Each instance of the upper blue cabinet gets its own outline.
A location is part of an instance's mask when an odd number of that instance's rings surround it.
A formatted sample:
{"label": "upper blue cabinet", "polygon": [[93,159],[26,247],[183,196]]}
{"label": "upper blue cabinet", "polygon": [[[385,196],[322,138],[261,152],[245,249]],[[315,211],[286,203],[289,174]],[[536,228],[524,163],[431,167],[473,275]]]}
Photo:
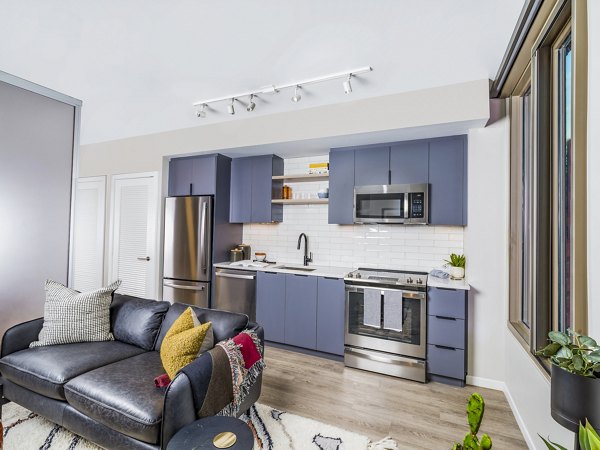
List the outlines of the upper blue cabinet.
{"label": "upper blue cabinet", "polygon": [[452,136],[447,137],[350,148],[332,149],[330,153],[330,165],[329,224],[353,224],[354,187],[368,185],[405,184],[430,183],[429,209],[430,213],[429,223],[433,225],[467,225],[467,136]]}
{"label": "upper blue cabinet", "polygon": [[271,203],[273,198],[280,198],[283,180],[272,180],[272,176],[283,175],[283,159],[274,155],[260,155],[233,159],[231,165],[230,215],[230,223],[256,223],[279,222],[283,220],[283,205]]}
{"label": "upper blue cabinet", "polygon": [[225,158],[224,156],[215,154],[204,155],[171,159],[169,163],[169,181],[168,196],[174,196],[205,195],[214,195],[216,190],[217,158]]}

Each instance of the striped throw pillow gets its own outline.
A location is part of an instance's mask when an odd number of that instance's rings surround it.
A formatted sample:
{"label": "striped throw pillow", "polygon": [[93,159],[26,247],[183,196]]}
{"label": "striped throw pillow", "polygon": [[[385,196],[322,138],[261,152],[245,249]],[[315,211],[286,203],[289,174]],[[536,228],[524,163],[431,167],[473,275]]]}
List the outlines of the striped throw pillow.
{"label": "striped throw pillow", "polygon": [[47,280],[45,285],[46,297],[44,309],[44,322],[37,341],[31,342],[30,347],[35,347],[82,342],[93,342],[115,340],[110,330],[110,308],[114,291],[122,284],[119,280],[106,287],[83,293],[69,288],[53,280]]}

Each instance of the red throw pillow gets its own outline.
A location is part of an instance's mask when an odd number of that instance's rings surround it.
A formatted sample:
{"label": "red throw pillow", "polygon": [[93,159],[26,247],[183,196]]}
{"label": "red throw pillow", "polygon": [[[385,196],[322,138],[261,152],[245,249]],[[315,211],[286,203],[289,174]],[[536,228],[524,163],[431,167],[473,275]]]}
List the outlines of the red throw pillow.
{"label": "red throw pillow", "polygon": [[234,344],[241,346],[240,350],[242,355],[244,359],[246,369],[250,369],[255,363],[261,359],[261,356],[254,342],[250,336],[246,333],[241,333],[233,338]]}

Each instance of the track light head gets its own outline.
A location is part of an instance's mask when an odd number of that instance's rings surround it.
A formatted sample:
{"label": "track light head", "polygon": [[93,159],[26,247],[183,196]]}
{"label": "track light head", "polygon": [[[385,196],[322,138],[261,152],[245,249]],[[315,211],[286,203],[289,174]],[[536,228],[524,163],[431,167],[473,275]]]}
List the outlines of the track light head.
{"label": "track light head", "polygon": [[197,117],[200,118],[206,118],[207,112],[206,114],[206,109],[207,105],[206,104],[202,104],[198,110],[196,112]]}
{"label": "track light head", "polygon": [[297,85],[295,87],[294,96],[290,99],[294,102],[299,102],[301,99],[302,98],[298,91],[299,91],[300,87],[301,86]]}
{"label": "track light head", "polygon": [[232,102],[228,105],[227,110],[230,115],[234,115],[235,114],[234,103],[235,98],[232,98],[231,101]]}
{"label": "track light head", "polygon": [[343,82],[343,85],[344,91],[347,95],[348,94],[352,92],[351,79],[353,75],[350,73],[348,76],[347,80]]}
{"label": "track light head", "polygon": [[249,102],[246,109],[247,109],[248,112],[250,112],[254,110],[256,105],[253,99],[256,96],[253,94],[251,94],[249,98]]}

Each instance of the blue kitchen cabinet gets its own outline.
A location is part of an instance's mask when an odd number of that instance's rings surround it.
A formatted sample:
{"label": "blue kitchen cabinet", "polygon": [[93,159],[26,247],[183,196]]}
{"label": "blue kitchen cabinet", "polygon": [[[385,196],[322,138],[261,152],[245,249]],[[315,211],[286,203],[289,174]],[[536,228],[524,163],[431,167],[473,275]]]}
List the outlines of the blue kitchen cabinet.
{"label": "blue kitchen cabinet", "polygon": [[466,136],[455,136],[431,140],[429,144],[429,173],[430,193],[429,200],[430,224],[437,225],[467,225],[467,143]]}
{"label": "blue kitchen cabinet", "polygon": [[251,222],[252,208],[252,157],[245,157],[232,159],[231,166],[230,212],[230,223],[247,223]]}
{"label": "blue kitchen cabinet", "polygon": [[285,279],[285,344],[308,349],[316,350],[317,332],[317,277],[305,275],[291,274],[286,274]]}
{"label": "blue kitchen cabinet", "polygon": [[390,146],[383,146],[377,147],[359,148],[355,149],[355,158],[354,181],[354,186],[377,185],[385,185],[389,184],[390,163]]}
{"label": "blue kitchen cabinet", "polygon": [[217,155],[201,155],[193,158],[192,173],[192,195],[214,195],[216,188],[217,162]]}
{"label": "blue kitchen cabinet", "polygon": [[437,381],[453,385],[464,386],[466,381],[468,350],[467,328],[468,320],[468,291],[452,289],[429,287],[428,292],[427,343],[427,368],[428,378],[433,381]]}
{"label": "blue kitchen cabinet", "polygon": [[169,187],[168,192],[169,196],[210,195],[215,195],[216,189],[217,163],[217,158],[227,158],[221,155],[211,154],[191,157],[175,158],[171,159],[169,163]]}
{"label": "blue kitchen cabinet", "polygon": [[319,277],[317,284],[318,290],[317,299],[317,334],[316,349],[319,351],[343,356],[344,352],[345,310],[345,287],[343,279],[330,278],[326,277]]}
{"label": "blue kitchen cabinet", "polygon": [[186,196],[191,195],[192,189],[192,168],[193,162],[191,158],[174,158],[169,161],[169,175],[168,192],[169,196]]}
{"label": "blue kitchen cabinet", "polygon": [[427,140],[400,142],[391,146],[390,153],[390,184],[413,184],[428,183],[429,179],[429,146]]}
{"label": "blue kitchen cabinet", "polygon": [[281,198],[281,192],[283,184],[283,180],[273,180],[272,177],[276,175],[283,175],[283,159],[274,155],[262,155],[232,159],[230,201],[230,223],[258,223],[279,222],[283,220],[283,205],[271,203],[273,198]]}
{"label": "blue kitchen cabinet", "polygon": [[273,342],[283,343],[285,341],[286,299],[286,275],[272,272],[257,272],[256,299],[256,321],[264,328],[265,340]]}
{"label": "blue kitchen cabinet", "polygon": [[354,185],[355,167],[355,152],[352,150],[331,150],[329,154],[329,162],[330,166],[329,177],[329,188],[328,221],[329,224],[353,224]]}

